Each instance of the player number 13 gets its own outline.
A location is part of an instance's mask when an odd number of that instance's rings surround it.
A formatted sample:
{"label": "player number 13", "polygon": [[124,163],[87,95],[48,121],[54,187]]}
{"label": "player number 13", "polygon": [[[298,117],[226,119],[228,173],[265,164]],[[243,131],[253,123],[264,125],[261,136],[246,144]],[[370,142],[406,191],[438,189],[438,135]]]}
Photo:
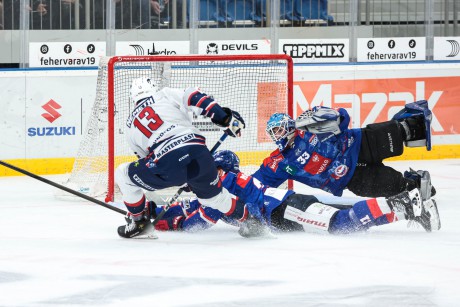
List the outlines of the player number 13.
{"label": "player number 13", "polygon": [[[153,133],[153,131],[155,131],[163,124],[163,120],[155,113],[155,111],[149,106],[142,110],[138,116],[139,118],[135,118],[134,121],[134,125],[148,138],[150,138]],[[138,119],[143,119],[145,119],[144,118],[148,120],[146,125],[145,125]]]}

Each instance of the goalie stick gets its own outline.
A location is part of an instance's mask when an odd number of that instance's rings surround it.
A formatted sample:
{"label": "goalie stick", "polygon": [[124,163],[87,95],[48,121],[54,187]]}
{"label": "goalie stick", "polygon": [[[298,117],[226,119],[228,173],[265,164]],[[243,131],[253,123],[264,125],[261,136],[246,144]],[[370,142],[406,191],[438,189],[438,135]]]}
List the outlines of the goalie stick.
{"label": "goalie stick", "polygon": [[[173,197],[168,200],[166,205],[163,206],[163,210],[158,214],[152,222],[152,225],[155,226],[169,209],[173,203],[175,203],[184,190],[184,188],[180,188],[173,196]],[[223,134],[210,151],[211,154],[214,154],[215,152],[220,146],[223,142],[228,136],[228,135],[225,131]]]}

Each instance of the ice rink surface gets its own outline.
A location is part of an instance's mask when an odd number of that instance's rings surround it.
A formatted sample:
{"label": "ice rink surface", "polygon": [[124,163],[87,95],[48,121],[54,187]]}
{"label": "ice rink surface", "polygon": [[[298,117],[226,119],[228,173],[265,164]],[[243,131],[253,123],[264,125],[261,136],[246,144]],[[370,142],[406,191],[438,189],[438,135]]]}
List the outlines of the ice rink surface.
{"label": "ice rink surface", "polygon": [[[118,238],[116,227],[125,223],[122,215],[86,201],[57,200],[54,196],[56,188],[28,177],[16,177],[0,178],[0,306],[285,306],[460,306],[460,160],[432,160],[385,163],[403,171],[411,166],[415,169],[428,169],[437,190],[437,200],[442,222],[441,231],[427,233],[421,228],[408,228],[405,221],[372,229],[366,233],[338,236],[301,233],[277,234],[277,239],[245,239],[239,236],[236,228],[219,223],[212,229],[199,233],[159,233],[159,240],[131,240]],[[325,195],[320,191],[311,189],[302,191]],[[353,195],[347,192],[345,202],[350,201]]]}

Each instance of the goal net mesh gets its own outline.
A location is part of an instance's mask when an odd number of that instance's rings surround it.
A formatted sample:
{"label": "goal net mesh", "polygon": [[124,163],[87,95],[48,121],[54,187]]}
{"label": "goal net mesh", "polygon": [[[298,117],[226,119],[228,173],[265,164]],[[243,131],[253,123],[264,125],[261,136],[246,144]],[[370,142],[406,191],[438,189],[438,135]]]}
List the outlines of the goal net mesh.
{"label": "goal net mesh", "polygon": [[[125,137],[125,122],[133,108],[129,94],[132,80],[139,77],[151,77],[162,87],[180,88],[199,87],[202,92],[212,96],[221,105],[239,112],[247,124],[241,138],[228,137],[218,150],[228,149],[237,153],[240,158],[242,171],[249,174],[255,171],[266,156],[276,148],[265,132],[266,123],[271,114],[278,112],[288,113],[289,92],[288,63],[285,58],[247,58],[242,57],[217,60],[207,56],[191,59],[186,56],[174,57],[174,61],[166,61],[164,57],[154,56],[139,62],[136,56],[116,63],[111,70],[108,64],[109,58],[103,58],[100,63],[97,82],[96,97],[67,185],[81,192],[96,197],[105,196],[109,185],[113,185],[113,170],[109,168],[108,160],[113,156],[115,168],[121,163],[134,161],[137,159],[131,151]],[[211,148],[219,139],[223,132],[206,117],[193,115],[190,111],[190,118],[206,139],[207,147]],[[109,148],[109,117],[113,118],[113,149]],[[164,197],[171,196],[178,188],[172,188],[157,193]],[[109,87],[108,75],[113,73],[113,87]],[[114,104],[114,114],[109,114],[109,103]],[[115,193],[115,201],[120,200],[120,195]],[[113,102],[109,94],[113,89]]]}

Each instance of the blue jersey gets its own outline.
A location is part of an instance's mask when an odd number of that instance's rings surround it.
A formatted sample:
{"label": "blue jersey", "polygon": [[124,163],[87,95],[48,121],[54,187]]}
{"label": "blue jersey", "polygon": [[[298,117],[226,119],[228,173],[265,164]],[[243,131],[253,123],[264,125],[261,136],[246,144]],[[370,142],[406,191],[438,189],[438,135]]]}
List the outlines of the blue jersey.
{"label": "blue jersey", "polygon": [[358,159],[361,142],[361,129],[344,129],[344,131],[337,135],[330,134],[327,138],[307,132],[296,130],[292,144],[282,151],[276,150],[265,159],[260,167],[252,176],[264,184],[273,187],[277,187],[288,179],[294,180],[307,185],[311,187],[318,188],[331,193],[336,196],[341,196],[343,192],[353,175]]}
{"label": "blue jersey", "polygon": [[[208,228],[216,224],[219,219],[229,224],[237,226],[242,222],[246,220],[249,214],[246,203],[258,204],[266,221],[270,225],[272,211],[277,207],[289,196],[294,193],[293,191],[273,188],[268,188],[260,183],[258,180],[241,172],[237,174],[230,172],[221,177],[222,186],[227,189],[232,196],[233,200],[233,205],[231,210],[225,214],[213,208],[202,206],[197,199],[192,199],[188,201],[179,202],[169,208],[162,220],[172,219],[181,216],[186,217],[182,224],[182,229],[186,230],[203,229]],[[161,212],[161,208],[157,208],[157,213]]]}

